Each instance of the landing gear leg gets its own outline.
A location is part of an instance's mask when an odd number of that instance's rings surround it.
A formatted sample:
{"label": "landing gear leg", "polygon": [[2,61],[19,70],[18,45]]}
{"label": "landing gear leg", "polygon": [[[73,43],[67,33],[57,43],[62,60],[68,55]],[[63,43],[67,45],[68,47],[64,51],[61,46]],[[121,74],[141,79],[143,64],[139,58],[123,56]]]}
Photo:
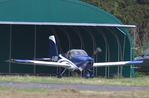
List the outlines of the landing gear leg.
{"label": "landing gear leg", "polygon": [[75,77],[82,77],[82,72],[78,70],[74,70],[76,71],[72,71],[72,76]]}
{"label": "landing gear leg", "polygon": [[65,68],[61,73],[57,75],[58,78],[62,78],[62,76],[67,69]]}
{"label": "landing gear leg", "polygon": [[94,78],[94,74],[93,70],[89,70],[90,76],[90,78]]}

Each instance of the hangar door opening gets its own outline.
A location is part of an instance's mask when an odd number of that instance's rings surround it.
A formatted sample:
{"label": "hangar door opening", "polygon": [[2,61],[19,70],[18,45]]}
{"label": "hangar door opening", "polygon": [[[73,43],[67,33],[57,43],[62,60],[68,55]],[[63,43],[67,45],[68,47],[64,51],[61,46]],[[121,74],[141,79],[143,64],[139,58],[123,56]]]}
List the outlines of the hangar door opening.
{"label": "hangar door opening", "polygon": [[[63,69],[61,68],[50,67],[31,65],[13,64],[4,62],[5,60],[13,58],[27,59],[31,59],[47,57],[49,56],[49,43],[48,39],[49,35],[55,35],[59,52],[60,53],[66,53],[68,50],[73,49],[84,49],[90,56],[94,57],[95,61],[95,62],[116,61],[126,60],[130,60],[130,47],[130,42],[126,34],[119,29],[118,28],[110,27],[103,27],[71,26],[66,26],[38,25],[0,25],[1,38],[0,39],[1,46],[2,48],[0,52],[1,52],[0,60],[1,60],[0,72],[3,73],[20,73],[25,74],[23,73],[36,74],[46,74],[55,75],[60,71]],[[114,66],[116,67],[106,67],[94,68],[94,72],[95,76],[100,76],[109,77],[114,76],[120,74],[124,76],[129,76],[130,74],[130,67],[128,66],[120,67]],[[97,56],[93,55],[93,51],[100,47],[102,50],[102,52],[96,55]],[[67,71],[64,75],[67,76],[71,76],[71,72]]]}

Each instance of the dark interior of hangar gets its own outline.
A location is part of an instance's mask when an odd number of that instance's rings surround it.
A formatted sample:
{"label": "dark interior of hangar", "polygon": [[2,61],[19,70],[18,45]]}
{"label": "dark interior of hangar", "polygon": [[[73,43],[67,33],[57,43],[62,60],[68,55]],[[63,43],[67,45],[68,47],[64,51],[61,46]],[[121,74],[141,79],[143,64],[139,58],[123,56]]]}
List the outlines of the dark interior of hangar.
{"label": "dark interior of hangar", "polygon": [[[0,43],[1,47],[0,56],[0,72],[3,73],[28,73],[45,74],[56,75],[57,73],[58,72],[62,70],[62,68],[47,67],[43,66],[29,65],[13,64],[4,62],[5,60],[13,58],[26,59],[30,59],[48,57],[49,53],[49,43],[48,39],[49,35],[55,35],[59,51],[59,53],[64,53],[70,49],[84,49],[91,57],[92,55],[94,50],[98,47],[102,48],[102,52],[95,56],[92,57],[94,57],[96,62],[114,61],[129,60],[130,60],[130,43],[127,35],[121,31],[117,28],[107,27],[94,27],[72,26],[45,26],[25,25],[0,25]],[[96,68],[95,67],[94,72],[96,76],[107,76],[105,77],[113,76],[119,74],[123,74],[123,76],[129,76],[130,74],[130,66],[120,67],[115,66],[117,67],[104,67]],[[67,71],[64,76],[70,76],[72,72]]]}

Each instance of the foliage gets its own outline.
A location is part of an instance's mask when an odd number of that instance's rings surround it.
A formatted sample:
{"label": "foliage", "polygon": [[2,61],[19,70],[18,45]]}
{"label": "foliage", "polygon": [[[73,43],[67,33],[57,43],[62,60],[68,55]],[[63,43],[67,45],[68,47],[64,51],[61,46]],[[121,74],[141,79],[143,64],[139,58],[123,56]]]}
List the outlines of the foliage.
{"label": "foliage", "polygon": [[121,19],[124,23],[129,24],[141,24],[147,20],[149,19],[149,6],[148,2],[146,5],[146,3],[144,4],[137,2],[140,0],[136,1],[138,0],[82,0],[84,1],[94,5],[103,9],[109,12],[115,16]]}
{"label": "foliage", "polygon": [[[149,40],[149,9],[149,0],[81,0],[83,1],[91,4],[101,8],[110,13],[118,18],[125,24],[133,24],[137,25],[137,28],[135,32],[132,33],[136,33],[136,47],[138,50],[136,51],[136,55],[138,55],[142,54],[143,51],[141,50],[144,50],[148,44]],[[131,29],[130,31],[132,31]]]}

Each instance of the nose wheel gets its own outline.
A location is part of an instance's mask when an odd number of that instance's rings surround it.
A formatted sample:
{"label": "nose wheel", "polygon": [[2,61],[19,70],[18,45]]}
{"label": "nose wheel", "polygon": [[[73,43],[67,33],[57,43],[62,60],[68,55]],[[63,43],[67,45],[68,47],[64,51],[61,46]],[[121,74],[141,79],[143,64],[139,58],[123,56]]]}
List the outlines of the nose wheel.
{"label": "nose wheel", "polygon": [[94,77],[93,70],[86,70],[82,73],[82,77],[87,78],[93,78]]}

